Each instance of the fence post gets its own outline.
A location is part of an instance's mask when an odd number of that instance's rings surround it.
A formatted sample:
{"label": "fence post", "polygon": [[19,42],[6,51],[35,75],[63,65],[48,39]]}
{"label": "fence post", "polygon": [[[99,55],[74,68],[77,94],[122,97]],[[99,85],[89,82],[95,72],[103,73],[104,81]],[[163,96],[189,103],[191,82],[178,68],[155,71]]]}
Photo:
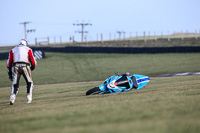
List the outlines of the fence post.
{"label": "fence post", "polygon": [[181,36],[182,40],[184,40],[184,36],[183,38],[184,35],[182,30],[181,32],[182,38]]}
{"label": "fence post", "polygon": [[188,30],[186,30],[186,39],[188,36]]}
{"label": "fence post", "polygon": [[136,41],[138,37],[138,32],[136,32]]}
{"label": "fence post", "polygon": [[56,43],[56,37],[54,35],[54,43]]}
{"label": "fence post", "polygon": [[103,45],[103,34],[101,32],[101,42]]}
{"label": "fence post", "polygon": [[35,44],[37,47],[37,38],[35,38]]}
{"label": "fence post", "polygon": [[197,41],[197,30],[195,30],[195,38]]}
{"label": "fence post", "polygon": [[157,41],[156,32],[154,32],[155,41]]}
{"label": "fence post", "polygon": [[83,43],[84,41],[84,39],[87,44],[87,35],[85,35],[84,38]]}
{"label": "fence post", "polygon": [[150,40],[150,30],[148,33],[148,37]]}
{"label": "fence post", "polygon": [[169,30],[168,32],[168,41],[170,41]]}
{"label": "fence post", "polygon": [[144,41],[145,43],[146,41],[146,35],[145,34],[146,34],[144,30]]}
{"label": "fence post", "polygon": [[176,35],[176,31],[174,31],[173,38],[176,38],[175,33]]}
{"label": "fence post", "polygon": [[199,38],[200,36],[200,29],[199,31]]}
{"label": "fence post", "polygon": [[69,36],[69,42],[71,45],[72,41],[72,36]]}
{"label": "fence post", "polygon": [[62,37],[60,35],[60,44],[62,44]]}
{"label": "fence post", "polygon": [[119,33],[119,40],[121,40],[121,32],[117,32]]}
{"label": "fence post", "polygon": [[47,38],[48,42],[48,46],[50,44],[50,40],[48,36]]}
{"label": "fence post", "polygon": [[76,42],[75,41],[74,36],[72,36],[72,43]]}
{"label": "fence post", "polygon": [[197,41],[197,30],[195,30],[195,38]]}

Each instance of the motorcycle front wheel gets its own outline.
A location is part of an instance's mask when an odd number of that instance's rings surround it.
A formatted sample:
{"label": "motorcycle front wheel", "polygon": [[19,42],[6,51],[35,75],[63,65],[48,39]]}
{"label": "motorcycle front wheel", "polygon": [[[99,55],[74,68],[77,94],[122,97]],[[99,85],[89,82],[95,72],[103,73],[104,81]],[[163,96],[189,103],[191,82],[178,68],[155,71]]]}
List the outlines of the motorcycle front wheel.
{"label": "motorcycle front wheel", "polygon": [[102,92],[99,88],[100,87],[95,87],[91,89],[86,92],[86,95],[93,95],[98,94]]}

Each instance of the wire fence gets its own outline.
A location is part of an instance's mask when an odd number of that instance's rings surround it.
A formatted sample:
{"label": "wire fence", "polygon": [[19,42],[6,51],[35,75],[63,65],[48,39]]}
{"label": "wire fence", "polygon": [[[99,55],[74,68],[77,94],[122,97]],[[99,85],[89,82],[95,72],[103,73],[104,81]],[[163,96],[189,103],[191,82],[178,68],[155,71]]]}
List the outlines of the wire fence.
{"label": "wire fence", "polygon": [[183,32],[171,32],[167,31],[155,32],[128,32],[120,31],[113,33],[96,33],[95,35],[93,34],[85,34],[83,40],[77,39],[78,38],[76,35],[76,39],[74,35],[70,36],[57,36],[51,37],[35,38],[35,43],[36,45],[49,44],[58,44],[67,43],[86,42],[86,43],[89,42],[98,41],[103,43],[105,41],[112,41],[117,40],[115,41],[124,40],[131,40],[129,41],[136,40],[141,40],[145,41],[149,40],[153,40],[157,41],[159,39],[167,39],[170,41],[171,39],[178,38],[184,40],[184,38],[193,38],[197,39],[200,38],[200,29],[199,31],[195,30],[194,32],[187,32],[189,31]]}

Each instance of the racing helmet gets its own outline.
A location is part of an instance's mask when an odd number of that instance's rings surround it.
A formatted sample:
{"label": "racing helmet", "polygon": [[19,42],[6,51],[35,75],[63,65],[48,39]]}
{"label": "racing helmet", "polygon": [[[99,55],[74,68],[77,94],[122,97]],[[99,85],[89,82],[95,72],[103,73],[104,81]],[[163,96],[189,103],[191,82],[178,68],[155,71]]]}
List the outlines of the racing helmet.
{"label": "racing helmet", "polygon": [[19,46],[20,45],[28,46],[29,44],[29,42],[25,39],[21,39]]}

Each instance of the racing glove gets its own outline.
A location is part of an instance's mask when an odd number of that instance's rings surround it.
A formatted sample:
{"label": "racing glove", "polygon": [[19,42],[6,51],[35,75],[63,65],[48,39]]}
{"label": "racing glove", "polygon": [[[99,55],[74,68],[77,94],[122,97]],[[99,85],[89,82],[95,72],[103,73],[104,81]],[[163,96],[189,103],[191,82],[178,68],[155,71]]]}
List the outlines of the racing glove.
{"label": "racing glove", "polygon": [[9,75],[10,82],[11,81],[13,81],[12,74],[11,76]]}
{"label": "racing glove", "polygon": [[32,66],[30,67],[31,71],[32,71],[36,68]]}

